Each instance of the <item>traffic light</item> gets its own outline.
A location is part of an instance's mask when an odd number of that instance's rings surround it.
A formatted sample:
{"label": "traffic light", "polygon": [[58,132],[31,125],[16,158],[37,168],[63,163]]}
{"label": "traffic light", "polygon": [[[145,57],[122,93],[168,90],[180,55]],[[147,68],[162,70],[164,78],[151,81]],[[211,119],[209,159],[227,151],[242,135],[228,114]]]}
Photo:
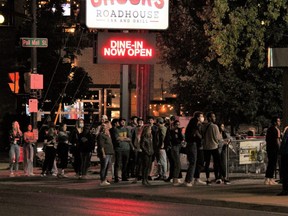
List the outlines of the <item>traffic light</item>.
{"label": "traffic light", "polygon": [[19,72],[12,72],[8,74],[9,76],[10,81],[12,81],[12,83],[8,83],[12,92],[18,94],[19,92],[19,81],[20,77],[19,76]]}

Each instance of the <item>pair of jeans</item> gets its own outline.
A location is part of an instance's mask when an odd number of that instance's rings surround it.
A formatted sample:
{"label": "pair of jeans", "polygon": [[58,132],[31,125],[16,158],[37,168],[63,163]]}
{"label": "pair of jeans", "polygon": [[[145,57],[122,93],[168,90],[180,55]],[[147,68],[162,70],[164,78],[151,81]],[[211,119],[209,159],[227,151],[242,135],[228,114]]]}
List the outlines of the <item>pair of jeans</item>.
{"label": "pair of jeans", "polygon": [[57,148],[58,156],[58,157],[60,160],[59,168],[64,169],[66,169],[68,164],[68,155],[69,147],[67,143],[59,143]]}
{"label": "pair of jeans", "polygon": [[283,191],[288,191],[288,154],[285,154],[281,155],[281,162],[282,178],[282,187]]}
{"label": "pair of jeans", "polygon": [[87,174],[90,163],[90,157],[91,159],[90,154],[92,153],[88,152],[80,152],[80,155],[81,163],[79,176],[80,175],[86,176]]}
{"label": "pair of jeans", "polygon": [[221,166],[221,163],[219,151],[218,149],[215,149],[211,150],[204,150],[205,169],[205,171],[207,180],[210,176],[210,172],[209,168],[211,159],[211,155],[213,158],[213,163],[215,179],[219,179],[221,177],[226,177],[226,175]]}
{"label": "pair of jeans", "polygon": [[127,167],[129,159],[130,154],[130,150],[125,150],[123,151],[115,151],[115,159],[114,170],[114,174],[115,180],[118,180],[119,178],[118,174],[120,166],[121,168],[122,166],[121,172],[122,176],[122,180],[126,180],[127,178]]}
{"label": "pair of jeans", "polygon": [[186,147],[187,159],[189,163],[185,180],[185,182],[189,183],[192,182],[196,167],[197,163],[197,143],[195,142],[191,143],[187,143]]}
{"label": "pair of jeans", "polygon": [[109,166],[111,162],[112,156],[113,155],[106,155],[105,158],[101,157],[100,160],[101,167],[100,170],[100,180],[103,181],[106,179]]}
{"label": "pair of jeans", "polygon": [[142,180],[143,182],[147,182],[148,181],[148,177],[150,172],[150,169],[152,165],[152,160],[153,156],[145,154],[146,153],[142,153]]}
{"label": "pair of jeans", "polygon": [[32,144],[30,143],[25,143],[23,146],[23,152],[24,168],[24,173],[28,175],[34,174],[33,173],[33,164],[34,152],[34,148]]}
{"label": "pair of jeans", "polygon": [[159,152],[159,158],[158,162],[159,170],[159,175],[164,178],[166,178],[167,170],[167,159],[166,150],[164,149],[160,149]]}
{"label": "pair of jeans", "polygon": [[203,149],[202,149],[198,147],[197,148],[197,158],[195,171],[194,176],[195,179],[199,179],[200,177],[201,170],[203,169],[204,165],[204,154]]}
{"label": "pair of jeans", "polygon": [[18,171],[19,167],[19,162],[20,152],[19,145],[17,144],[12,144],[11,143],[9,152],[10,162],[10,171],[12,174],[13,170],[15,171]]}
{"label": "pair of jeans", "polygon": [[52,172],[52,170],[54,162],[56,155],[56,148],[55,150],[54,146],[46,146],[45,149],[45,158],[42,168],[42,173],[44,174],[46,172],[49,174],[53,173]]}
{"label": "pair of jeans", "polygon": [[170,177],[177,178],[178,178],[181,171],[180,153],[180,146],[178,145],[174,145],[176,146],[172,146],[171,151],[170,149],[173,162],[173,176]]}
{"label": "pair of jeans", "polygon": [[135,151],[135,167],[134,174],[135,172],[135,177],[138,178],[142,176],[142,173],[139,171],[141,171],[142,163],[142,158],[143,158],[142,156],[143,152],[137,151]]}
{"label": "pair of jeans", "polygon": [[267,146],[267,151],[268,163],[265,176],[267,178],[273,178],[275,173],[278,159],[278,153],[279,151],[277,147],[273,147]]}

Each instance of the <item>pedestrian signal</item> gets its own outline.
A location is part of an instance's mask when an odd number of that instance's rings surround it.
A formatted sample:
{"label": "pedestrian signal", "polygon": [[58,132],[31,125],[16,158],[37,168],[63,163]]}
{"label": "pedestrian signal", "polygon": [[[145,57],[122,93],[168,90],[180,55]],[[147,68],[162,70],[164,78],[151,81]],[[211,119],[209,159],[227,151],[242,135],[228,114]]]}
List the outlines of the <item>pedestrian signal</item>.
{"label": "pedestrian signal", "polygon": [[19,76],[19,72],[13,72],[8,74],[9,76],[10,81],[12,81],[12,83],[10,82],[8,83],[12,92],[18,94],[19,92],[19,81],[20,77]]}

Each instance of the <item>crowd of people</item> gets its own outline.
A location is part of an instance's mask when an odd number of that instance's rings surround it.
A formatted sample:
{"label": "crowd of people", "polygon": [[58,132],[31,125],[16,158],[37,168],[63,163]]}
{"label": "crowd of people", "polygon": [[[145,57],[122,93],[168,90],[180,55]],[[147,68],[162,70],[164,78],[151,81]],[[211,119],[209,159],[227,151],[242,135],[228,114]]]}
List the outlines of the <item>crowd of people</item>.
{"label": "crowd of people", "polygon": [[[227,174],[227,153],[231,139],[225,129],[224,123],[217,125],[215,113],[211,112],[207,113],[205,117],[201,111],[196,111],[184,131],[179,122],[174,116],[168,118],[156,117],[149,117],[145,120],[139,117],[132,117],[128,123],[124,118],[108,120],[107,116],[102,116],[101,121],[97,126],[86,125],[83,119],[78,119],[73,130],[68,131],[65,123],[60,125],[58,131],[53,123],[50,124],[45,137],[44,145],[45,159],[43,163],[41,176],[56,175],[60,178],[68,177],[65,173],[68,163],[68,153],[73,154],[73,168],[78,179],[87,178],[92,152],[97,148],[97,155],[100,160],[100,185],[104,186],[112,184],[107,178],[108,169],[112,167],[113,182],[126,181],[132,177],[134,184],[141,180],[143,185],[149,185],[151,180],[162,180],[168,182],[172,182],[173,186],[184,185],[190,188],[194,184],[202,184],[211,185],[210,172],[210,162],[213,157],[213,167],[216,184],[230,184]],[[273,118],[271,127],[267,130],[266,139],[268,164],[264,184],[269,185],[277,184],[274,178],[279,152],[281,156],[281,168],[280,177],[283,182],[283,190],[279,195],[288,195],[288,178],[285,170],[288,166],[288,142],[288,131],[286,127],[282,135],[280,128],[280,118]],[[22,133],[19,123],[14,121],[10,133],[10,177],[17,175],[19,167],[19,147],[23,142],[24,166],[24,175],[33,176],[33,156],[36,140],[32,131],[32,126],[28,125],[26,133]],[[180,153],[187,154],[188,166],[186,176],[182,180]],[[200,176],[201,171],[205,171],[206,179],[201,181]],[[56,155],[58,159],[56,164]]]}
{"label": "crowd of people", "polygon": [[[90,163],[92,153],[97,148],[97,155],[100,160],[100,174],[101,186],[112,184],[107,180],[108,169],[112,167],[112,171],[114,182],[124,181],[128,181],[129,177],[133,179],[132,183],[136,183],[141,180],[143,185],[150,185],[149,180],[162,180],[168,182],[172,182],[175,187],[184,183],[188,188],[195,184],[211,184],[209,173],[210,158],[212,154],[215,174],[216,183],[230,183],[226,177],[225,166],[225,149],[229,139],[225,133],[225,130],[218,129],[214,113],[208,113],[206,117],[208,121],[204,123],[204,116],[202,112],[195,112],[188,125],[184,133],[179,121],[173,115],[171,118],[153,117],[149,117],[145,120],[137,116],[132,117],[128,123],[124,118],[109,120],[106,115],[102,116],[101,121],[97,126],[86,125],[83,119],[78,119],[73,130],[68,131],[65,123],[61,124],[57,130],[55,126],[51,121],[46,132],[43,150],[45,153],[45,157],[42,167],[41,176],[53,175],[63,178],[67,177],[66,172],[68,163],[69,151],[73,156],[73,168],[78,179],[87,178],[87,174]],[[18,123],[16,120],[12,125],[12,129],[10,133],[10,177],[17,175],[19,167],[19,147],[23,142],[24,168],[24,174],[28,176],[34,176],[33,167],[34,147],[36,140],[32,131],[32,125],[28,125],[27,130],[23,135]],[[181,151],[187,154],[189,165],[186,176],[183,183],[181,170],[180,153]],[[206,181],[200,180],[200,172],[204,167],[206,175]],[[219,143],[221,143],[221,149],[219,150]],[[187,142],[186,146],[182,145]]]}

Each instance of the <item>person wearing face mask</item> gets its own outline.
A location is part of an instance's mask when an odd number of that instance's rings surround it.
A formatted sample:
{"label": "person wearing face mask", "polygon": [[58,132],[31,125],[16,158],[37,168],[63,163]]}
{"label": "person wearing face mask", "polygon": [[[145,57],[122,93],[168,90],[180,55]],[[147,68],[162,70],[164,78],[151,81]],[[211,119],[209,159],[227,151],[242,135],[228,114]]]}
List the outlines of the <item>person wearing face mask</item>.
{"label": "person wearing face mask", "polygon": [[180,152],[181,144],[184,139],[182,132],[182,128],[180,126],[180,122],[177,120],[176,119],[173,123],[172,127],[170,128],[170,132],[171,150],[170,149],[173,163],[173,172],[172,170],[173,177],[172,175],[173,181],[173,186],[177,186],[181,184],[178,179],[179,175],[181,171]]}
{"label": "person wearing face mask", "polygon": [[76,177],[79,177],[81,166],[81,160],[79,147],[80,133],[81,135],[84,131],[84,120],[82,119],[78,119],[76,123],[75,127],[71,134],[71,141],[70,141],[72,145],[70,149],[71,154],[72,154],[74,159],[73,163],[73,167],[76,174]]}
{"label": "person wearing face mask", "polygon": [[188,188],[193,186],[193,179],[197,165],[197,151],[200,147],[201,145],[201,141],[202,137],[200,128],[203,121],[204,121],[204,117],[202,112],[198,111],[194,112],[193,116],[190,120],[186,128],[185,135],[185,140],[187,143],[186,148],[187,158],[189,162],[189,164],[185,180],[185,184]]}

